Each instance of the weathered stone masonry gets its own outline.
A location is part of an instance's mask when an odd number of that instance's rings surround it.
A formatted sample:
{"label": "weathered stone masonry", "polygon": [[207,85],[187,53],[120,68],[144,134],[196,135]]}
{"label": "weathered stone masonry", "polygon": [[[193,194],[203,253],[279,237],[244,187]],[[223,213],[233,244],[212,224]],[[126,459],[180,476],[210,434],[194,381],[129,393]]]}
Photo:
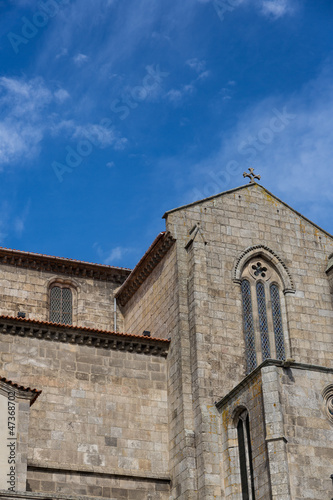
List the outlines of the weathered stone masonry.
{"label": "weathered stone masonry", "polygon": [[[160,233],[133,271],[22,252],[0,249],[0,376],[43,392],[30,409],[23,464],[27,480],[18,482],[17,498],[93,498],[159,500],[241,500],[247,480],[257,500],[324,500],[333,496],[331,476],[333,472],[333,240],[331,236],[257,184],[253,183],[165,213],[166,232]],[[261,342],[263,325],[256,311],[255,285],[252,291],[252,310],[257,366],[248,373],[249,348],[244,335],[244,306],[241,289],[244,271],[259,260],[268,272],[262,279],[266,286],[266,310],[272,309],[268,280],[270,272],[280,290],[281,320],[285,357],[279,360],[264,359]],[[49,323],[50,285],[69,286],[73,296],[73,325]],[[249,436],[245,438],[244,457],[240,457],[241,441],[237,429],[240,415],[249,420]],[[268,313],[267,333],[273,346],[276,324]],[[252,468],[241,474],[242,462],[251,458]],[[0,498],[13,498],[12,494],[0,492]],[[25,320],[17,317],[18,311],[25,312]]]}

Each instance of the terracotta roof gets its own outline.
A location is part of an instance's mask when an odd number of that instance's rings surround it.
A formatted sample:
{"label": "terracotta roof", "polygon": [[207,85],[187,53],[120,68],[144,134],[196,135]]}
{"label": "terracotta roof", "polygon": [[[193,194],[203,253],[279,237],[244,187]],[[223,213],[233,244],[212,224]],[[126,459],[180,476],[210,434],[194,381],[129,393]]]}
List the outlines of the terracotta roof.
{"label": "terracotta roof", "polygon": [[83,261],[72,259],[16,250],[0,247],[0,263],[42,271],[64,274],[81,277],[97,279],[107,281],[112,281],[121,285],[130,273],[131,269],[100,264],[91,263]]}
{"label": "terracotta roof", "polygon": [[42,392],[41,390],[33,389],[32,389],[29,387],[25,387],[13,382],[14,381],[9,380],[4,377],[0,377],[0,381],[5,383],[15,388],[20,391],[33,393],[32,394],[34,395],[30,402],[30,406],[31,406]]}
{"label": "terracotta roof", "polygon": [[153,337],[148,337],[141,335],[111,331],[96,329],[85,327],[69,325],[37,320],[33,319],[21,318],[10,316],[0,315],[0,320],[14,320],[21,323],[29,325],[33,324],[35,325],[55,327],[72,330],[73,331],[82,332],[104,334],[126,338],[131,339],[143,339],[149,342],[161,342],[170,343],[170,340]]}
{"label": "terracotta roof", "polygon": [[176,240],[172,236],[170,232],[161,232],[156,238],[125,281],[116,294],[117,299],[122,307],[126,304],[157,265],[172,246]]}

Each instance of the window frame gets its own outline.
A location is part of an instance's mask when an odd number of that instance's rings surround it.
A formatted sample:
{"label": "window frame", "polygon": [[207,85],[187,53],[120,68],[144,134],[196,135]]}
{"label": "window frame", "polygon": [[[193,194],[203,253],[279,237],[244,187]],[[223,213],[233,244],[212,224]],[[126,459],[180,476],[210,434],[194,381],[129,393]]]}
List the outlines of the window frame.
{"label": "window frame", "polygon": [[51,290],[56,287],[63,289],[68,289],[71,291],[72,301],[72,319],[71,323],[59,323],[68,326],[77,326],[77,318],[78,300],[78,296],[80,287],[76,281],[69,279],[65,279],[57,277],[52,279],[48,282],[47,289],[47,321],[51,322]]}
{"label": "window frame", "polygon": [[240,493],[242,497],[242,500],[255,500],[255,492],[254,473],[252,449],[250,422],[248,409],[244,408],[238,413],[238,417],[235,419],[234,424],[236,429],[237,437],[238,457],[240,480]]}
{"label": "window frame", "polygon": [[[249,373],[266,359],[277,359],[284,360],[290,357],[289,340],[287,316],[287,312],[284,294],[282,292],[283,288],[283,284],[276,268],[262,256],[257,255],[248,260],[244,266],[241,276],[241,292],[243,324],[243,333],[246,350],[247,373]],[[254,342],[257,362],[255,367],[249,360],[249,355],[248,344],[246,338],[246,331],[244,311],[244,304],[243,285],[244,281],[248,281],[250,288],[250,295],[252,303],[252,310],[254,334]],[[272,305],[271,287],[274,285],[277,287],[279,300],[280,322],[284,347],[284,358],[278,351],[277,347],[276,330],[274,326],[274,315]],[[263,322],[260,316],[257,290],[260,283],[263,287],[265,298],[266,319],[268,332],[269,352],[269,358],[264,351],[262,345]],[[260,271],[256,273],[255,268]]]}

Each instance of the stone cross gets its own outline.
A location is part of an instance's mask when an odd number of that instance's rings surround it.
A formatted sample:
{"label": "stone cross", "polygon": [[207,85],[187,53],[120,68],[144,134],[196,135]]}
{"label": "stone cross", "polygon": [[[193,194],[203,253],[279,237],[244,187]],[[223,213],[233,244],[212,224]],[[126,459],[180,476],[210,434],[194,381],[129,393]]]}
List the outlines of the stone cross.
{"label": "stone cross", "polygon": [[250,179],[250,183],[254,183],[256,182],[255,179],[260,180],[261,178],[261,176],[259,175],[255,175],[254,172],[254,168],[250,168],[248,169],[250,173],[248,173],[244,172],[243,175],[244,178],[249,177]]}

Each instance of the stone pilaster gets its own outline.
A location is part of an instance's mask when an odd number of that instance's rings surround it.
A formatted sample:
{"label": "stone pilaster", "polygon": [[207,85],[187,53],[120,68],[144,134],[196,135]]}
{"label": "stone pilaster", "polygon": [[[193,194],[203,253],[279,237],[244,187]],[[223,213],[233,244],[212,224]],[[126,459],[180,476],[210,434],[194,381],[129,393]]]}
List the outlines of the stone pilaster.
{"label": "stone pilaster", "polygon": [[262,368],[262,386],[266,433],[266,442],[271,484],[271,496],[272,500],[291,500],[287,446],[287,439],[285,435],[284,425],[283,408],[281,400],[281,391],[279,372],[278,366],[267,366]]}

